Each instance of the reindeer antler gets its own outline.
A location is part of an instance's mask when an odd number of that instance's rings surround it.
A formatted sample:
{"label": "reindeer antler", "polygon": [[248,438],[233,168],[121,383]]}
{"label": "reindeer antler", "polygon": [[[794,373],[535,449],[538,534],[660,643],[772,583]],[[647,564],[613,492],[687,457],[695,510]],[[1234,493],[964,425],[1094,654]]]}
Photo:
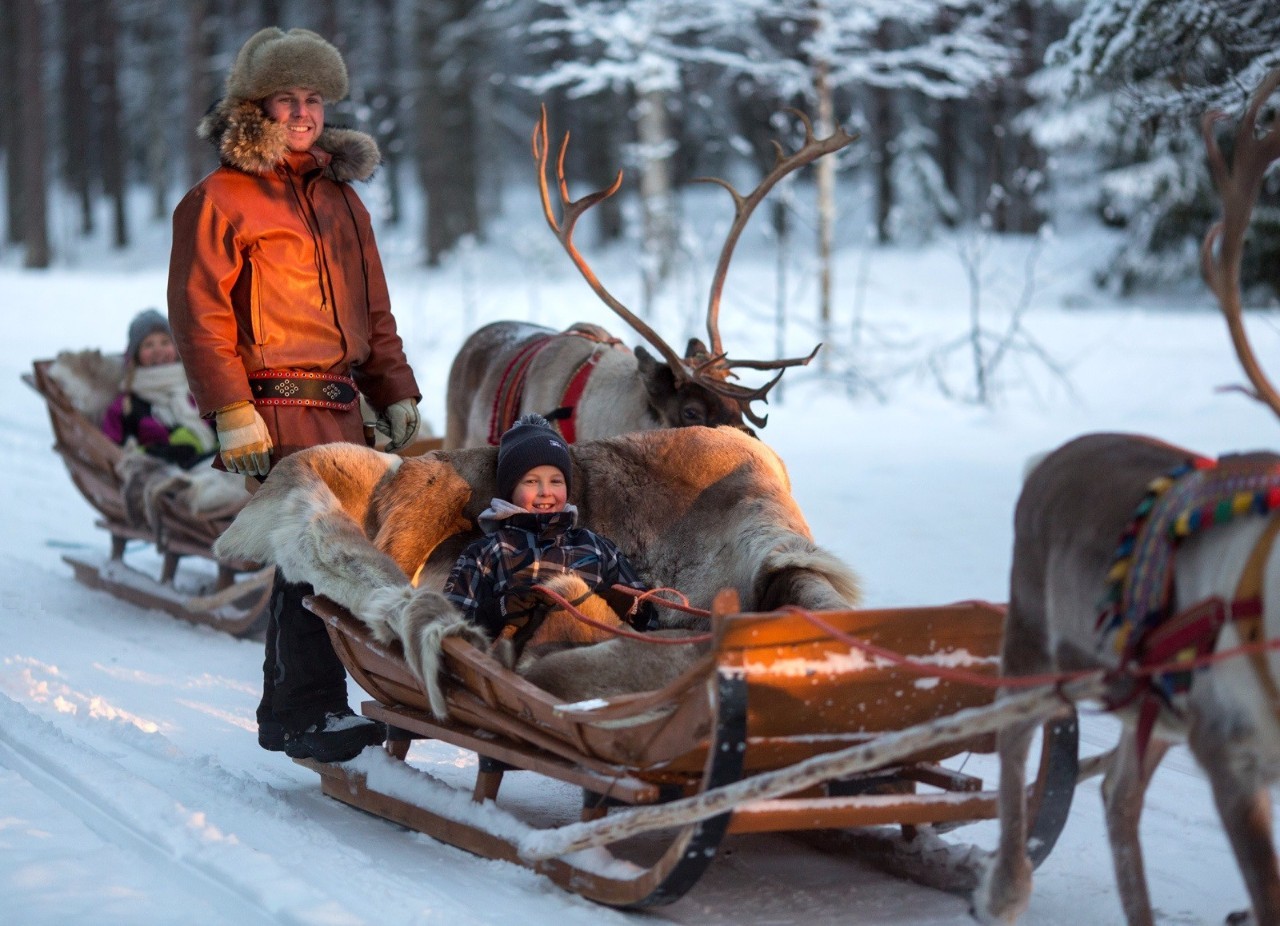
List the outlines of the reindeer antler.
{"label": "reindeer antler", "polygon": [[691,379],[684,359],[651,328],[608,291],[593,272],[572,241],[574,227],[579,217],[589,209],[615,194],[622,184],[623,172],[619,170],[613,182],[608,188],[588,194],[575,201],[570,199],[564,172],[564,163],[570,136],[566,131],[561,144],[556,163],[556,173],[562,212],[562,219],[557,221],[551,202],[547,181],[547,162],[549,154],[549,145],[546,106],[542,105],[540,118],[533,131],[532,138],[533,155],[538,164],[539,189],[547,223],[591,288],[608,306],[659,351],[670,366],[678,381]]}
{"label": "reindeer antler", "polygon": [[[678,384],[693,383],[737,403],[748,420],[762,428],[768,420],[750,410],[751,401],[767,401],[767,395],[788,367],[808,365],[822,345],[818,345],[805,357],[774,360],[733,360],[724,353],[718,327],[720,298],[734,248],[754,209],[781,178],[822,156],[845,147],[857,138],[840,128],[826,138],[816,139],[810,120],[802,113],[793,110],[805,126],[805,142],[798,151],[788,156],[775,140],[775,165],[752,192],[744,196],[725,180],[710,177],[697,180],[715,183],[726,189],[734,199],[735,215],[715,270],[708,306],[707,327],[711,345],[708,353],[682,357],[604,287],[572,242],[574,224],[585,211],[613,195],[621,187],[622,170],[609,187],[573,201],[569,196],[564,173],[564,162],[570,136],[566,131],[555,165],[563,218],[557,220],[546,180],[549,149],[546,105],[532,134],[532,153],[538,164],[540,194],[547,223],[593,290],[609,307],[656,348],[669,365]],[[769,370],[776,369],[780,372],[761,387],[751,388],[727,382],[734,368]]]}
{"label": "reindeer antler", "polygon": [[[849,134],[839,127],[826,139],[815,138],[812,124],[808,117],[798,110],[788,109],[801,120],[805,130],[805,140],[801,148],[791,155],[787,155],[779,142],[774,139],[775,157],[774,166],[749,195],[743,196],[728,182],[720,178],[710,177],[695,178],[697,182],[707,182],[717,184],[729,192],[735,203],[735,215],[717,264],[710,292],[707,315],[707,327],[713,355],[723,353],[718,328],[718,319],[721,296],[729,265],[738,240],[756,207],[779,181],[787,175],[827,154],[840,150],[857,139],[858,134]],[[807,364],[815,354],[811,353],[808,358],[777,361],[724,361],[730,366],[759,369],[774,369],[779,367]]]}
{"label": "reindeer antler", "polygon": [[1217,298],[1227,323],[1235,351],[1254,390],[1251,395],[1280,415],[1280,395],[1264,373],[1250,345],[1243,321],[1240,275],[1244,239],[1263,179],[1269,167],[1280,155],[1280,133],[1273,120],[1262,135],[1256,133],[1256,120],[1261,109],[1280,84],[1279,69],[1269,73],[1256,90],[1236,130],[1232,162],[1229,168],[1212,132],[1215,123],[1226,117],[1221,112],[1211,111],[1203,117],[1202,126],[1212,178],[1223,203],[1223,217],[1207,231],[1201,250],[1201,269],[1206,282]]}

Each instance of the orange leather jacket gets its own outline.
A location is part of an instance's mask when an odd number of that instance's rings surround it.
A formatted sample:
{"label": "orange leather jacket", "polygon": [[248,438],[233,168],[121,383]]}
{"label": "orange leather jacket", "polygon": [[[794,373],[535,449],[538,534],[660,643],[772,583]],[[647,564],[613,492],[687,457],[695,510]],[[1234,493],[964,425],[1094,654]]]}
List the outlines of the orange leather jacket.
{"label": "orange leather jacket", "polygon": [[[198,406],[205,416],[234,402],[253,399],[247,374],[268,368],[347,373],[378,412],[402,398],[421,396],[391,314],[388,290],[367,210],[343,177],[340,156],[322,148],[332,129],[309,152],[283,152],[274,168],[256,173],[225,163],[190,190],[175,210],[168,290],[170,324]],[[296,406],[259,407],[276,446],[272,461],[304,447],[335,440],[366,442],[359,409],[343,412]],[[361,133],[337,131],[339,137]]]}

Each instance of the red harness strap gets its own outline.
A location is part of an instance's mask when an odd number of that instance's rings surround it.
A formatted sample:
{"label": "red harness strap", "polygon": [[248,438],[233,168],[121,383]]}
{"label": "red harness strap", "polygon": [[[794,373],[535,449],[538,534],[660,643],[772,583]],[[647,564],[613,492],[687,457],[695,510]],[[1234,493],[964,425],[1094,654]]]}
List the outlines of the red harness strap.
{"label": "red harness strap", "polygon": [[552,342],[555,335],[543,335],[529,340],[515,354],[504,371],[495,394],[490,423],[489,445],[497,446],[503,433],[512,425],[518,416],[523,397],[527,372],[533,360],[542,349]]}
{"label": "red harness strap", "polygon": [[[1232,600],[1228,602],[1216,597],[1202,600],[1179,612],[1148,632],[1133,657],[1140,668],[1204,656],[1216,648],[1219,634],[1229,619],[1234,624],[1243,643],[1257,642],[1262,638],[1263,592],[1266,562],[1280,529],[1280,515],[1273,513],[1245,563]],[[1139,709],[1136,731],[1139,762],[1143,759],[1161,709],[1174,710],[1168,694],[1189,691],[1193,682],[1193,671],[1186,671],[1149,679],[1138,689]],[[1252,656],[1255,670],[1276,705],[1280,705],[1280,694],[1270,676],[1265,656]]]}
{"label": "red harness strap", "polygon": [[[1260,634],[1262,603],[1261,597],[1232,600],[1230,606],[1218,597],[1203,600],[1179,612],[1149,633],[1136,656],[1136,666],[1147,667],[1182,661],[1189,661],[1208,654],[1215,648],[1220,632],[1228,620],[1239,623],[1240,638],[1248,642]],[[1153,679],[1138,690],[1139,708],[1136,730],[1139,761],[1143,759],[1160,712],[1164,709],[1174,710],[1166,692],[1185,692],[1191,688],[1194,673],[1189,670],[1163,676],[1164,684],[1158,686]]]}
{"label": "red harness strap", "polygon": [[602,356],[603,352],[602,348],[596,348],[578,368],[571,378],[562,396],[561,407],[567,410],[567,415],[556,422],[564,439],[571,444],[576,442],[576,416],[577,406],[591,375]]}

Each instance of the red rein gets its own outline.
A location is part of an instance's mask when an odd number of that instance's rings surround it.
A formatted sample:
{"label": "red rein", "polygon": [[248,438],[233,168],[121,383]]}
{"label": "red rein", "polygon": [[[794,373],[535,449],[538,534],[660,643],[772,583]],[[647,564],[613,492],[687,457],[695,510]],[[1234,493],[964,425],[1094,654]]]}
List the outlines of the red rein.
{"label": "red rein", "polygon": [[[796,606],[784,606],[779,612],[797,615],[832,637],[848,644],[853,648],[893,664],[913,674],[992,689],[1022,689],[1063,685],[1096,674],[1096,670],[1017,676],[993,676],[965,670],[922,663],[843,632],[812,611]],[[1245,644],[1186,660],[1174,660],[1151,666],[1130,665],[1113,671],[1111,675],[1128,678],[1147,678],[1173,672],[1185,672],[1205,667],[1228,659],[1259,654],[1280,648],[1280,639]],[[711,633],[675,639],[665,638],[607,625],[586,617],[570,602],[551,590],[539,587],[543,595],[579,620],[593,627],[618,635],[658,645],[683,645],[707,642],[714,638]],[[616,584],[614,590],[634,596],[637,604],[650,599],[661,606],[700,616],[710,616],[710,611],[689,606],[686,596],[674,589],[660,588],[643,592]],[[678,602],[658,596],[661,592],[678,595]]]}

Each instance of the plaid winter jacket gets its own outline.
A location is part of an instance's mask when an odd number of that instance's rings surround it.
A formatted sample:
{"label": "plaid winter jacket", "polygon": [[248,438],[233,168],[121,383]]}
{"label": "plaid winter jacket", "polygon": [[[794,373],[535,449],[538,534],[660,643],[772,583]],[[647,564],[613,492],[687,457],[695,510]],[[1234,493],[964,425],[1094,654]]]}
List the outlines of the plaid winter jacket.
{"label": "plaid winter jacket", "polygon": [[492,638],[500,635],[509,616],[515,616],[522,607],[514,601],[541,579],[571,571],[637,629],[648,629],[655,612],[649,601],[642,604],[635,615],[625,616],[634,599],[611,589],[616,584],[645,591],[647,587],[628,560],[610,540],[587,529],[576,527],[576,507],[550,514],[532,514],[495,499],[494,506],[481,515],[481,527],[490,533],[469,545],[456,562],[444,586],[443,594],[460,608],[467,619],[481,626]]}

